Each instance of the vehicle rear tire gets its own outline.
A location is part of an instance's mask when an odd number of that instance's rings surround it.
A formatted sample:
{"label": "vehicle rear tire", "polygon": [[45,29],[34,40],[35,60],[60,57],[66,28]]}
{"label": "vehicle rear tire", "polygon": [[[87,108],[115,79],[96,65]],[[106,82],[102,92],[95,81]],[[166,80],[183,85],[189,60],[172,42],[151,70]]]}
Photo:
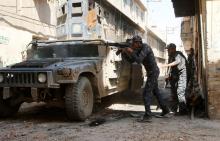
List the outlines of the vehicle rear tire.
{"label": "vehicle rear tire", "polygon": [[4,100],[1,96],[0,101],[0,117],[3,118],[12,116],[17,113],[19,109],[21,104],[11,105],[10,102],[12,100],[8,99]]}
{"label": "vehicle rear tire", "polygon": [[72,120],[84,121],[85,120],[92,114],[94,101],[93,98],[93,93],[92,86],[88,78],[84,77],[80,77],[77,83],[67,85],[65,95],[65,102],[66,112],[69,119]]}

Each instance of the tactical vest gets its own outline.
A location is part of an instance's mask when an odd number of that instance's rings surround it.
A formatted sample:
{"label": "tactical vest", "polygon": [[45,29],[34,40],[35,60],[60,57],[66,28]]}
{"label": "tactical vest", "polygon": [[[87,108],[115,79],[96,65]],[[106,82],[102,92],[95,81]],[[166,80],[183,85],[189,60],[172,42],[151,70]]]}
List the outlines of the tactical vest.
{"label": "tactical vest", "polygon": [[[187,75],[187,83],[188,81],[188,62],[186,58],[183,54],[182,52],[178,51],[176,51],[176,53],[170,56],[169,57],[168,63],[170,63],[174,62],[176,57],[178,54],[182,57],[184,58],[186,67]],[[178,65],[171,67],[170,73],[171,77],[174,81],[178,81],[178,79],[180,75],[182,70],[179,70],[177,66]]]}

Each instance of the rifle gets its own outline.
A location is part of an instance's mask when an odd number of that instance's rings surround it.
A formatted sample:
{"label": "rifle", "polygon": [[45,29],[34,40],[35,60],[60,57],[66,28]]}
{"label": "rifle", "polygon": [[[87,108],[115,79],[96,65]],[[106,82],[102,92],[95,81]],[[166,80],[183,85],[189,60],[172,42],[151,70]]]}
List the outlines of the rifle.
{"label": "rifle", "polygon": [[166,79],[165,77],[165,81],[164,88],[167,88],[170,81],[170,72],[171,68],[169,67],[168,67],[165,73],[165,76],[169,75]]}
{"label": "rifle", "polygon": [[110,46],[114,46],[120,48],[125,48],[130,46],[130,44],[126,42],[114,43],[107,42],[106,45]]}
{"label": "rifle", "polygon": [[117,52],[116,51],[116,55],[120,55],[118,54],[122,53],[123,49],[131,46],[131,44],[127,42],[122,42],[120,43],[105,43],[109,46],[113,46],[119,48]]}
{"label": "rifle", "polygon": [[121,48],[129,47],[132,43],[132,40],[130,39],[126,39],[126,42],[106,42],[107,45],[111,46],[115,46]]}

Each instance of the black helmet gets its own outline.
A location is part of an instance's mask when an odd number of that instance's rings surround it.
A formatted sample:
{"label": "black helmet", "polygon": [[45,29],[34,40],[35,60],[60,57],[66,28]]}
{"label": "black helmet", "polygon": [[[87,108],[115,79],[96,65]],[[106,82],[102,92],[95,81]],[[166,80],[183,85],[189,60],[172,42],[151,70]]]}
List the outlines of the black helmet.
{"label": "black helmet", "polygon": [[139,35],[135,35],[134,37],[133,35],[132,42],[141,42],[142,44],[142,39]]}
{"label": "black helmet", "polygon": [[171,48],[176,48],[176,45],[173,43],[171,43],[167,45],[166,48],[166,49]]}

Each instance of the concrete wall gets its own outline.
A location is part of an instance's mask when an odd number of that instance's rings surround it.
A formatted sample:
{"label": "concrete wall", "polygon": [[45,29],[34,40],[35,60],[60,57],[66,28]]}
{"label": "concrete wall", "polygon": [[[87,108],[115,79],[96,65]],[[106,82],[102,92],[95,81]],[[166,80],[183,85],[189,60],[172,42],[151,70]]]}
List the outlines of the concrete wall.
{"label": "concrete wall", "polygon": [[55,23],[56,25],[55,11],[56,3],[51,1],[50,3],[46,0],[8,0],[6,1],[1,1],[0,8],[0,62],[5,66],[18,62],[22,60],[22,56],[21,51],[25,50],[26,46],[34,37],[46,39],[55,39]]}
{"label": "concrete wall", "polygon": [[25,50],[26,46],[32,39],[32,34],[26,31],[18,30],[14,28],[4,26],[0,26],[0,54],[3,67],[14,63],[19,62],[22,60],[22,51]]}
{"label": "concrete wall", "polygon": [[208,100],[209,108],[208,106],[209,114],[210,118],[216,118],[220,119],[220,8],[219,10],[220,5],[220,1],[217,1],[213,0],[211,1],[207,1],[207,22],[208,46],[207,50],[208,60]]}
{"label": "concrete wall", "polygon": [[191,23],[193,22],[191,17],[184,17],[182,22],[181,25],[181,39],[183,43],[184,49],[186,52],[190,50],[189,49],[193,47],[192,45],[193,41],[193,27]]}

